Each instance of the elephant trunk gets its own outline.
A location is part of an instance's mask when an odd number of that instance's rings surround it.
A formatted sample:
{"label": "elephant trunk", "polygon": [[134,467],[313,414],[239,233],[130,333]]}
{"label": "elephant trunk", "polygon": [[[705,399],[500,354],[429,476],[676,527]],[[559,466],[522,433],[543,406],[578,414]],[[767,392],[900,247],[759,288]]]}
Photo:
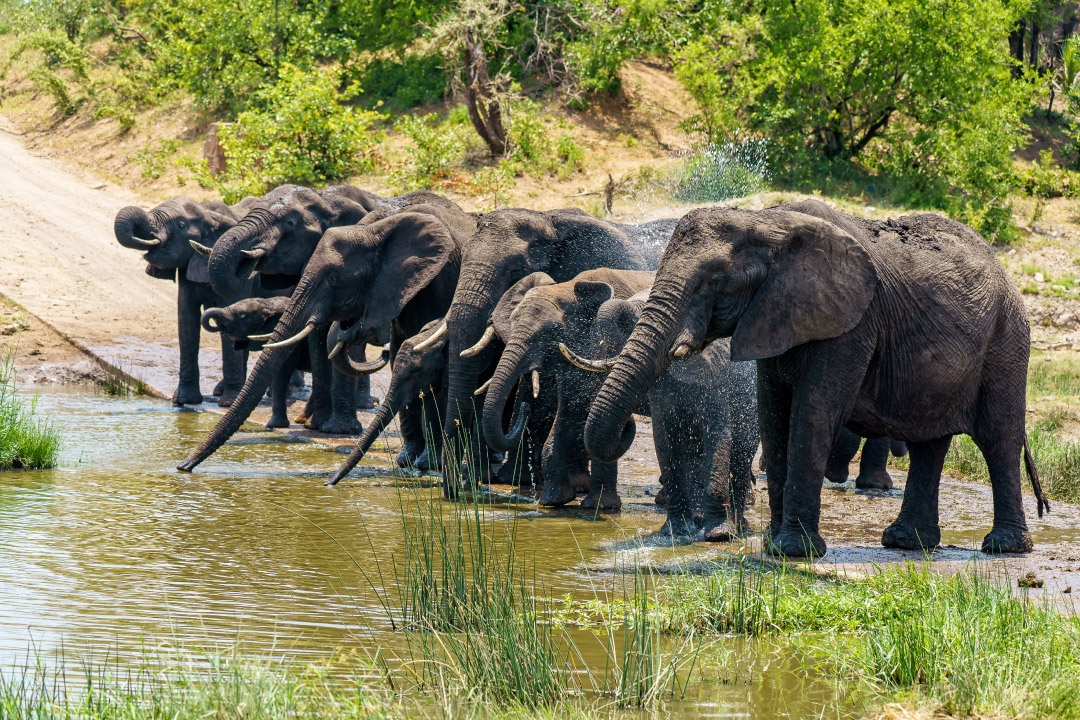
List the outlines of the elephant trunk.
{"label": "elephant trunk", "polygon": [[396,415],[397,411],[395,409],[400,401],[397,395],[403,395],[392,380],[387,393],[388,398],[380,405],[375,417],[367,426],[358,440],[355,448],[346,460],[325,485],[331,486],[335,485],[349,473],[362,459],[376,439],[380,436]]}
{"label": "elephant trunk", "polygon": [[502,452],[508,452],[517,447],[530,409],[528,403],[522,402],[515,412],[509,433],[503,433],[502,420],[505,407],[518,380],[528,371],[531,361],[525,344],[518,341],[512,341],[504,351],[486,393],[482,422],[484,436],[490,446]]}
{"label": "elephant trunk", "polygon": [[117,214],[114,221],[114,233],[117,240],[124,247],[139,250],[149,250],[160,245],[163,238],[158,237],[162,228],[161,224],[146,211],[136,206],[128,206],[121,209]]}
{"label": "elephant trunk", "polygon": [[634,437],[632,415],[667,364],[667,352],[686,310],[688,293],[682,283],[670,281],[656,284],[637,324],[591,406],[584,434],[585,446],[591,456],[603,462],[614,462],[626,451]]}
{"label": "elephant trunk", "polygon": [[217,333],[222,331],[225,326],[226,314],[224,308],[209,308],[203,314],[201,318],[202,327],[208,332]]}
{"label": "elephant trunk", "polygon": [[[239,428],[258,404],[272,379],[295,348],[291,345],[268,349],[264,349],[236,399],[213,429],[177,468],[182,471],[189,472],[223,445]],[[304,277],[293,296],[293,300],[279,322],[272,337],[273,343],[295,336],[307,325],[316,323],[321,308],[319,303],[312,298],[314,284]]]}
{"label": "elephant trunk", "polygon": [[338,353],[330,360],[333,367],[344,375],[351,377],[360,377],[370,375],[380,370],[390,362],[390,354],[389,350],[384,349],[377,360],[362,362],[358,362],[352,358],[347,350]]}
{"label": "elephant trunk", "polygon": [[236,297],[242,292],[246,283],[254,272],[257,261],[244,256],[242,251],[250,249],[263,238],[272,225],[271,219],[265,212],[257,209],[250,212],[238,223],[223,234],[214,245],[209,259],[208,270],[210,282],[215,291],[225,297]]}

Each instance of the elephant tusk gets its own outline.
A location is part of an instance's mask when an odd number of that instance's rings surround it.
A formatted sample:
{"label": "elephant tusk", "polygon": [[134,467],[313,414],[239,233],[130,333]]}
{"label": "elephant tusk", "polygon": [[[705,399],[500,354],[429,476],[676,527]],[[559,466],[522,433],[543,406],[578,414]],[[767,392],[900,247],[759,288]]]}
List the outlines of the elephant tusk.
{"label": "elephant tusk", "polygon": [[264,349],[270,349],[295,345],[305,338],[314,330],[315,326],[314,324],[307,324],[305,328],[295,335],[289,338],[273,343],[268,343],[264,345]]}
{"label": "elephant tusk", "polygon": [[162,242],[161,240],[156,238],[152,239],[134,238],[133,239],[139,242],[140,247],[148,248],[160,246]]}
{"label": "elephant tusk", "polygon": [[251,335],[247,336],[248,340],[256,342],[264,342],[270,339],[273,335],[272,331],[271,333],[262,334],[256,335]]}
{"label": "elephant tusk", "polygon": [[438,327],[434,333],[426,339],[419,343],[413,346],[413,351],[424,351],[438,342],[448,334],[448,327],[445,321],[438,326]]}
{"label": "elephant tusk", "polygon": [[679,358],[683,357],[690,352],[690,347],[685,343],[680,343],[675,349],[672,356]]}
{"label": "elephant tusk", "polygon": [[495,335],[495,331],[494,326],[489,325],[484,332],[480,340],[475,345],[460,352],[459,357],[464,358],[472,358],[479,354],[491,341]]}
{"label": "elephant tusk", "polygon": [[330,352],[328,355],[328,359],[332,359],[345,348],[345,341],[339,341]]}
{"label": "elephant tusk", "polygon": [[478,389],[474,391],[474,395],[477,396],[482,395],[489,387],[491,383],[494,378],[494,376],[483,383]]}
{"label": "elephant tusk", "polygon": [[249,259],[258,259],[264,257],[267,253],[266,249],[260,248],[253,250],[241,250],[240,254]]}
{"label": "elephant tusk", "polygon": [[616,360],[614,358],[603,360],[595,360],[583,358],[575,354],[563,343],[559,343],[559,347],[560,351],[563,355],[571,364],[580,369],[593,372],[607,373],[613,368]]}
{"label": "elephant tusk", "polygon": [[199,254],[208,257],[211,255],[212,249],[194,240],[189,241],[192,248]]}
{"label": "elephant tusk", "polygon": [[539,370],[533,369],[531,373],[532,389],[533,398],[535,399],[538,398],[540,390],[540,375]]}

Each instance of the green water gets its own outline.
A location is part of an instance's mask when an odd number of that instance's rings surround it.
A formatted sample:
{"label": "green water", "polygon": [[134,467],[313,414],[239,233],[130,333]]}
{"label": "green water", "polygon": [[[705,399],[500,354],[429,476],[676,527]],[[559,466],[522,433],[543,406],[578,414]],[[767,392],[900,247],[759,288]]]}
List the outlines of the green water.
{"label": "green water", "polygon": [[[300,663],[318,662],[380,644],[389,648],[401,643],[374,590],[358,568],[377,578],[377,558],[384,572],[378,586],[386,598],[396,596],[391,564],[402,553],[401,505],[407,514],[416,494],[438,495],[435,478],[398,478],[383,461],[372,461],[335,489],[321,484],[344,457],[317,445],[283,441],[280,434],[245,432],[189,475],[173,469],[217,419],[215,415],[180,410],[148,398],[109,398],[78,390],[48,390],[39,397],[39,413],[50,417],[65,439],[60,465],[55,470],[0,472],[0,663],[22,664],[31,648],[44,655],[62,645],[66,656],[109,651],[133,660],[150,648],[241,645],[248,654],[266,653]],[[671,547],[646,537],[656,524],[654,516],[624,512],[617,521],[590,518],[566,511],[543,511],[523,501],[498,511],[516,519],[517,544],[548,596],[604,597],[612,576],[581,569],[712,556],[716,551],[698,546]],[[808,671],[789,647],[728,638],[706,653],[685,700],[668,707],[688,717],[797,717],[837,714],[843,695],[830,678]],[[576,634],[589,662],[602,663],[599,646],[583,630]]]}

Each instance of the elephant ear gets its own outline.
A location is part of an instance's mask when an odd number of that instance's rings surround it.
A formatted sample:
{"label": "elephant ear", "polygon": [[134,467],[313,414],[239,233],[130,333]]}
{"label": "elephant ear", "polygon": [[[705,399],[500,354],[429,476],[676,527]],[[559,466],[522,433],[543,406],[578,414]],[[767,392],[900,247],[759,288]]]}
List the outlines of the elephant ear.
{"label": "elephant ear", "polygon": [[209,283],[208,264],[209,258],[197,252],[193,252],[189,261],[186,267],[185,274],[186,279],[195,283]]}
{"label": "elephant ear", "polygon": [[554,284],[554,280],[547,274],[543,272],[535,272],[523,278],[510,287],[502,296],[492,313],[491,322],[495,329],[496,333],[504,343],[509,341],[511,330],[510,316],[521,302],[529,290],[536,287]]}
{"label": "elephant ear", "polygon": [[613,225],[576,209],[563,209],[544,213],[551,222],[555,233],[542,235],[530,241],[528,254],[531,267],[553,272],[564,266],[569,270],[576,268],[582,263],[573,261],[575,251],[580,251],[583,255],[607,257],[604,266],[619,269],[632,269],[641,265],[642,257],[632,258],[628,264],[626,257],[630,242],[624,233]]}
{"label": "elephant ear", "polygon": [[602,304],[613,297],[614,293],[612,286],[607,283],[599,281],[581,280],[574,283],[574,293],[580,309],[593,315]]}
{"label": "elephant ear", "polygon": [[145,271],[148,276],[159,279],[175,281],[176,277],[176,268],[166,268],[158,267],[148,263],[146,266]]}
{"label": "elephant ear", "polygon": [[836,337],[851,330],[858,324],[876,292],[878,276],[871,258],[853,236],[838,226],[804,214],[780,211],[768,213],[772,216],[763,226],[750,229],[750,242],[768,236],[763,243],[774,246],[765,281],[761,284],[740,318],[731,340],[731,359],[738,361],[773,357],[805,343]]}
{"label": "elephant ear", "polygon": [[368,327],[388,326],[409,302],[437,276],[458,249],[447,226],[432,215],[417,213],[400,213],[364,227],[368,235],[366,242],[372,242],[378,249],[377,271],[368,289],[364,324]]}

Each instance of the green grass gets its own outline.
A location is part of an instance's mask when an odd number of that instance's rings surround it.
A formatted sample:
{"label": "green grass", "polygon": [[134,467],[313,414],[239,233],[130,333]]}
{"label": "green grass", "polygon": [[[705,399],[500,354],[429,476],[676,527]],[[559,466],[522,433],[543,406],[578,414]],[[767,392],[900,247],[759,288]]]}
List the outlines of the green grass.
{"label": "green grass", "polygon": [[[1013,597],[1007,584],[990,581],[980,567],[948,577],[931,571],[927,564],[888,569],[862,580],[829,579],[796,570],[766,566],[747,559],[736,559],[708,568],[675,574],[654,592],[653,618],[664,631],[677,634],[702,633],[783,637],[808,665],[827,662],[828,671],[854,692],[862,691],[884,703],[898,699],[907,706],[934,706],[946,715],[1080,718],[1080,621],[1032,599]],[[579,603],[567,600],[558,616],[564,620],[601,624],[618,623],[627,610],[624,604],[595,602]]]}
{"label": "green grass", "polygon": [[96,382],[101,391],[107,396],[116,397],[142,396],[147,393],[148,387],[145,381],[124,370],[122,366],[118,367],[107,366],[105,369],[104,376]]}
{"label": "green grass", "polygon": [[19,396],[15,386],[15,374],[13,362],[13,356],[10,352],[7,357],[0,361],[0,471],[16,468],[37,469],[53,467],[56,463],[60,445],[60,434],[44,420],[37,417],[36,406],[36,396],[26,399]]}

